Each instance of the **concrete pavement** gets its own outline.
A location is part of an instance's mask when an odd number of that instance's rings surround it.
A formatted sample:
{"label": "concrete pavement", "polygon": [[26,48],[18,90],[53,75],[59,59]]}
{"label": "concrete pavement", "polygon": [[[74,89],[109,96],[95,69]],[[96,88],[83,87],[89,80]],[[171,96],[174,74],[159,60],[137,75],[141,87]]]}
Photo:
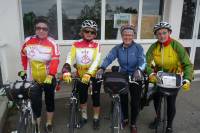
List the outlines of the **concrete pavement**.
{"label": "concrete pavement", "polygon": [[[192,83],[192,87],[191,91],[187,92],[180,91],[179,95],[177,98],[177,111],[176,116],[174,122],[174,133],[199,133],[200,131],[200,81],[193,81]],[[109,133],[110,131],[110,120],[108,119],[110,107],[110,100],[108,95],[106,94],[102,94],[101,101],[102,108],[101,115],[101,125],[100,130],[96,131],[95,132],[92,128],[92,112],[90,111],[88,112],[89,116],[89,120],[87,125],[81,129],[75,130],[79,133]],[[56,99],[56,107],[54,125],[54,133],[68,133],[67,129],[68,109],[68,98],[58,98],[60,99]],[[150,106],[145,107],[140,113],[139,117],[138,118],[138,132],[141,133],[154,133],[154,130],[149,130],[148,125],[154,118],[154,114],[153,105],[151,102]],[[16,110],[12,110],[8,112],[8,116],[5,124],[3,133],[10,133],[10,131],[15,129],[15,125],[17,121],[17,112]],[[129,128],[125,128],[127,129],[122,130],[122,133],[130,133]],[[45,117],[43,119],[43,124],[44,126]],[[91,110],[91,106],[89,106],[89,110]],[[91,103],[91,100],[88,101]]]}

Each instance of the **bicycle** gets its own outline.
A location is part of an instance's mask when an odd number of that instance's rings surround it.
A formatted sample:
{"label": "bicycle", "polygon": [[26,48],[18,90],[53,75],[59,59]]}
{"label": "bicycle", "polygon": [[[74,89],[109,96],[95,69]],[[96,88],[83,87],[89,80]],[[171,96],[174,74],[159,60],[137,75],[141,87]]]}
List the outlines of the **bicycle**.
{"label": "bicycle", "polygon": [[158,82],[156,84],[157,91],[161,94],[161,98],[159,102],[158,109],[156,113],[159,114],[160,114],[160,118],[158,122],[158,126],[155,129],[155,133],[164,133],[166,132],[167,124],[167,97],[178,93],[178,92],[184,83],[182,83],[182,76],[178,74],[168,73],[160,71],[158,72],[157,73],[157,78]]}
{"label": "bicycle", "polygon": [[151,99],[151,93],[153,92],[149,92],[152,90],[149,90],[150,86],[150,83],[148,81],[148,77],[146,73],[141,71],[140,70],[141,75],[141,79],[139,80],[135,80],[133,77],[132,81],[138,81],[136,82],[132,82],[137,84],[140,85],[138,84],[139,82],[142,88],[140,102],[140,110],[142,110],[145,106],[149,106],[149,103]]}
{"label": "bicycle", "polygon": [[103,80],[101,80],[104,84],[104,91],[110,95],[112,103],[111,110],[111,115],[112,113],[111,120],[111,133],[119,133],[122,128],[122,117],[121,107],[120,98],[120,94],[124,94],[128,93],[129,89],[129,83],[134,83],[138,85],[140,85],[132,79],[127,73],[121,72],[107,72],[103,74]]}
{"label": "bicycle", "polygon": [[24,80],[22,81],[17,81],[12,84],[7,84],[2,87],[5,91],[4,91],[6,95],[9,100],[14,102],[16,105],[19,111],[20,115],[16,130],[11,132],[12,133],[38,133],[38,129],[36,124],[34,124],[33,116],[33,112],[31,106],[31,101],[30,99],[32,92],[33,94],[37,85],[37,83]]}
{"label": "bicycle", "polygon": [[76,77],[74,77],[73,79],[72,77],[73,83],[71,95],[69,101],[70,105],[69,106],[69,119],[68,123],[69,133],[73,133],[75,132],[75,128],[80,128],[80,122],[79,124],[80,116],[79,101],[79,99],[77,85],[78,80],[80,80],[80,78]]}

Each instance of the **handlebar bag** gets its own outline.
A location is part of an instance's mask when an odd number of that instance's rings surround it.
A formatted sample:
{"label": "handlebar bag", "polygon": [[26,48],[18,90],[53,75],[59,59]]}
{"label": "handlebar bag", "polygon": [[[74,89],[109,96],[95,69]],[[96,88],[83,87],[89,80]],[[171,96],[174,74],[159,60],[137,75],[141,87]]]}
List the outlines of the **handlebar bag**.
{"label": "handlebar bag", "polygon": [[127,73],[119,72],[106,72],[103,77],[104,83],[104,88],[105,92],[115,94],[127,93],[128,92],[129,82],[128,74]]}
{"label": "handlebar bag", "polygon": [[39,90],[39,85],[38,87],[37,83],[29,81],[15,81],[14,83],[10,85],[10,88],[6,89],[6,94],[9,100],[11,101],[15,101],[21,99],[29,99],[33,93],[37,93],[35,92]]}

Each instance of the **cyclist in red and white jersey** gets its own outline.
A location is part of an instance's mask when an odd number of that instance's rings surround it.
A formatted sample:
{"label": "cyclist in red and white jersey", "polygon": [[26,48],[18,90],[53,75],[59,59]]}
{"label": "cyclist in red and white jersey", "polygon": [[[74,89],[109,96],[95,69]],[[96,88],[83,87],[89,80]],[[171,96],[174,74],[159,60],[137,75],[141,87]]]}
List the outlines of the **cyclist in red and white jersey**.
{"label": "cyclist in red and white jersey", "polygon": [[32,107],[37,127],[39,130],[41,117],[42,101],[42,92],[44,89],[45,95],[45,99],[47,114],[46,130],[48,133],[52,133],[53,131],[52,123],[54,111],[54,91],[56,83],[55,75],[57,72],[57,70],[59,62],[59,58],[60,54],[58,46],[55,42],[54,39],[48,36],[49,27],[48,26],[48,22],[46,18],[44,17],[38,17],[38,19],[36,19],[35,28],[35,35],[26,38],[21,50],[21,59],[24,70],[19,73],[23,78],[26,74],[27,76],[27,80],[35,81],[40,84],[39,85],[41,91],[39,92],[35,95],[33,95],[31,99],[32,103]]}

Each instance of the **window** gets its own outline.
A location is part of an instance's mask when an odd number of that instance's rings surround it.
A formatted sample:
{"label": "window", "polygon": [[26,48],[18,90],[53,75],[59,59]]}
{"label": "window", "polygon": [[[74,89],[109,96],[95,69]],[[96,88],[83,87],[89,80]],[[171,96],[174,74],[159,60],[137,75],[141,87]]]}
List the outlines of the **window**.
{"label": "window", "polygon": [[198,35],[198,39],[200,39],[200,23],[199,26]]}
{"label": "window", "polygon": [[139,8],[139,0],[107,0],[106,3],[106,16],[105,21],[106,19],[105,26],[105,38],[108,39],[119,39],[120,33],[118,28],[114,28],[114,14],[127,13],[127,15],[131,15],[131,23],[137,27],[138,10]]}
{"label": "window", "polygon": [[[98,26],[98,34],[97,39],[106,39],[107,40],[111,39],[116,40],[120,40],[121,36],[119,31],[120,25],[128,22],[135,26],[139,33],[140,34],[136,35],[139,39],[153,39],[154,37],[152,29],[155,24],[162,19],[163,11],[163,6],[164,0],[143,0],[143,2],[140,0],[41,0],[21,0],[23,18],[24,32],[24,36],[26,37],[34,34],[34,21],[36,17],[41,16],[45,16],[49,19],[50,25],[49,24],[50,30],[50,35],[57,40],[59,38],[65,40],[76,40],[81,38],[79,34],[82,22],[87,19],[91,19],[97,22]],[[102,8],[102,4],[106,6]],[[143,9],[139,9],[140,6]],[[126,19],[120,19],[124,17]],[[138,22],[139,24],[140,27],[138,27]],[[138,16],[141,14],[143,16]],[[103,12],[102,9],[105,9]],[[141,13],[138,11],[142,11]],[[105,25],[105,27],[101,27]],[[100,37],[104,36],[103,38]]]}
{"label": "window", "polygon": [[192,39],[193,31],[195,16],[197,1],[198,0],[184,0],[183,10],[182,17],[181,25],[180,34],[180,39]]}
{"label": "window", "polygon": [[1,61],[0,63],[0,88],[3,84],[3,81],[1,69]]}
{"label": "window", "polygon": [[57,20],[57,9],[56,0],[22,0],[22,10],[23,16],[24,32],[24,36],[27,37],[27,36],[35,34],[34,29],[34,22],[36,17],[41,16],[45,16],[48,18],[49,24],[49,29],[50,29],[49,33],[54,39],[58,39],[58,35]]}
{"label": "window", "polygon": [[98,34],[97,39],[100,39],[100,35],[101,27],[100,23],[101,21],[101,0],[63,0],[62,3],[62,12],[63,30],[63,39],[65,40],[69,40],[78,39],[80,38],[79,34],[81,26],[81,24],[84,20],[89,19],[93,20],[97,23],[98,27]]}
{"label": "window", "polygon": [[187,52],[190,57],[191,50],[191,47],[185,47],[185,49]]}
{"label": "window", "polygon": [[200,68],[200,47],[197,47],[196,50],[195,58],[194,63],[194,68],[195,70],[199,70]]}
{"label": "window", "polygon": [[163,8],[164,0],[143,0],[143,7],[142,14],[141,31],[141,39],[150,39],[154,38],[153,30],[152,30],[155,24],[156,24],[162,20],[163,10]]}

